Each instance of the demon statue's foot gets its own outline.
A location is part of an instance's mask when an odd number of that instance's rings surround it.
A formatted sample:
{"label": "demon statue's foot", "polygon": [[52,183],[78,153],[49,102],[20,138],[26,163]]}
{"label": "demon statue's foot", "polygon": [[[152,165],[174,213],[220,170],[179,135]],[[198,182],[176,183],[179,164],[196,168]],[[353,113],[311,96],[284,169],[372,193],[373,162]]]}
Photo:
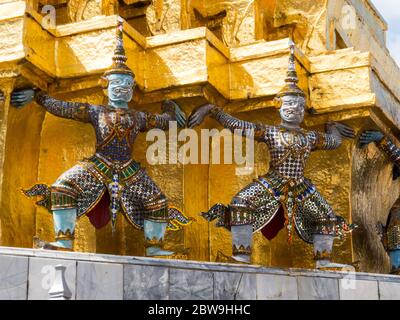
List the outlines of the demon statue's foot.
{"label": "demon statue's foot", "polygon": [[235,255],[231,256],[232,259],[240,263],[246,264],[250,264],[250,255],[240,254],[242,255]]}
{"label": "demon statue's foot", "polygon": [[238,256],[240,255],[228,256],[226,255],[220,251],[218,251],[216,259],[216,262],[228,263],[235,264],[251,264],[249,255],[244,255],[241,257]]}
{"label": "demon statue's foot", "polygon": [[145,219],[144,222],[145,244],[146,248],[146,257],[153,257],[158,256],[162,257],[169,256],[173,255],[175,253],[172,251],[162,249],[163,245],[163,241],[167,226],[169,222],[163,221],[154,221]]}
{"label": "demon statue's foot", "polygon": [[344,264],[334,263],[329,260],[319,260],[317,261],[316,262],[316,269],[330,271],[337,271],[348,270],[349,268],[353,269],[354,267],[351,265]]}
{"label": "demon statue's foot", "polygon": [[316,269],[322,270],[333,271],[351,270],[356,268],[352,265],[350,265],[335,263],[331,262],[331,254],[334,240],[335,236],[327,234],[313,234],[314,256],[315,261],[316,259]]}
{"label": "demon statue's foot", "polygon": [[60,240],[56,242],[47,242],[42,240],[38,237],[34,237],[33,240],[33,248],[38,249],[56,250],[59,251],[73,251],[72,246],[72,241],[68,240]]}
{"label": "demon statue's foot", "polygon": [[162,248],[156,247],[148,247],[150,248],[146,248],[146,255],[147,257],[162,256],[169,256],[174,255],[175,252],[161,249]]}
{"label": "demon statue's foot", "polygon": [[232,240],[232,251],[233,255],[231,257],[234,263],[250,264],[251,250],[253,227],[250,223],[246,225],[237,225],[231,226]]}

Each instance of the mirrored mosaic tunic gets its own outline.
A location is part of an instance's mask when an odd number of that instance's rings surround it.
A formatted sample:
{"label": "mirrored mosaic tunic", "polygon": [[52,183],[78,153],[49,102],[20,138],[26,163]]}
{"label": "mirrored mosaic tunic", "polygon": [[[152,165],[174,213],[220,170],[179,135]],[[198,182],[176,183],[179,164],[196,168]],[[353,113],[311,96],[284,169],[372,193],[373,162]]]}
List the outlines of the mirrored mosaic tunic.
{"label": "mirrored mosaic tunic", "polygon": [[55,116],[89,123],[94,127],[96,136],[96,152],[92,157],[84,159],[70,169],[63,173],[51,187],[39,184],[24,192],[29,196],[41,195],[43,199],[37,202],[51,211],[76,207],[78,218],[86,214],[96,228],[101,228],[111,220],[114,226],[118,211],[122,212],[130,222],[139,229],[143,228],[144,219],[159,221],[169,221],[168,228],[174,230],[189,223],[189,219],[178,209],[168,206],[168,202],[166,197],[140,164],[132,159],[132,148],[137,135],[153,128],[168,129],[169,121],[175,121],[174,108],[170,102],[165,102],[162,107],[164,114],[158,115],[132,110],[116,109],[106,106],[83,103],[59,101],[39,91],[35,96],[35,101]]}
{"label": "mirrored mosaic tunic", "polygon": [[266,144],[269,148],[271,156],[270,169],[268,173],[260,177],[236,194],[229,205],[216,204],[207,212],[202,215],[209,221],[217,219],[217,225],[230,229],[231,226],[252,224],[254,232],[261,231],[266,238],[271,239],[275,237],[280,230],[286,226],[289,240],[291,239],[293,226],[303,240],[311,244],[313,234],[325,234],[340,235],[351,228],[340,216],[335,215],[331,207],[318,191],[310,180],[304,177],[304,169],[311,152],[317,150],[332,150],[338,148],[342,142],[339,134],[328,129],[326,133],[302,130],[289,130],[282,127],[251,123],[234,118],[219,108],[215,107],[212,112],[212,116],[225,127],[231,130],[241,129],[243,135],[254,134],[255,139]]}

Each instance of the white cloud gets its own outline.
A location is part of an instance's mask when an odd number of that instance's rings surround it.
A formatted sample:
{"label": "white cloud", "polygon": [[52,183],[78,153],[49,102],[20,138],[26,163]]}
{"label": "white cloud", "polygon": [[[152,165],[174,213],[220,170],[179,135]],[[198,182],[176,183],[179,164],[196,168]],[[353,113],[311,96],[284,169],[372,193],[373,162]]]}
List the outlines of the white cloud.
{"label": "white cloud", "polygon": [[372,2],[387,22],[389,28],[387,38],[387,45],[392,55],[396,60],[400,66],[400,19],[399,0],[372,0]]}

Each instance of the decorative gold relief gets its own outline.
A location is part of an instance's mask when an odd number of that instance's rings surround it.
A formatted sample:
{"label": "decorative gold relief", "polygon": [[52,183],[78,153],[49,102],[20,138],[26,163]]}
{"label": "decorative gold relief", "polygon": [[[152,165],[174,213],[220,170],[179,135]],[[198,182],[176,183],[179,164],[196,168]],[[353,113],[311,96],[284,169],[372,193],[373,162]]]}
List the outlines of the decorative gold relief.
{"label": "decorative gold relief", "polygon": [[223,1],[219,0],[213,1],[195,0],[190,2],[191,10],[192,8],[195,22],[193,24],[198,24],[206,26],[210,29],[213,30],[228,47],[232,47],[256,41],[255,34],[255,0],[235,0]]}
{"label": "decorative gold relief", "polygon": [[102,7],[103,3],[106,4],[104,0],[68,0],[67,11],[68,9],[68,15],[70,22],[76,22],[89,19],[102,14]]}
{"label": "decorative gold relief", "polygon": [[163,34],[181,29],[181,5],[182,0],[153,0],[149,6],[146,11],[146,17],[149,30],[150,28],[151,35]]}

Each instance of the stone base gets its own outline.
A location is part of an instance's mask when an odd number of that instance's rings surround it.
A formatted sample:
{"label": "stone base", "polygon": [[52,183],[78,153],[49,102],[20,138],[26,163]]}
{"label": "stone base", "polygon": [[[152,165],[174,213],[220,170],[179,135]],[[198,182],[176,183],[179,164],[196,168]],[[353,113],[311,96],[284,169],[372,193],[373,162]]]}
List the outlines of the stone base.
{"label": "stone base", "polygon": [[248,299],[271,300],[285,299],[296,300],[324,299],[335,300],[364,299],[400,299],[400,276],[376,274],[337,272],[297,269],[274,269],[260,266],[202,262],[123,256],[30,249],[0,247],[0,299],[18,299],[22,300],[49,299],[48,293],[53,284],[55,276],[55,265],[66,266],[65,282],[71,294],[71,299],[115,299],[119,300],[144,299],[162,300],[166,299],[183,300],[216,299],[239,300]]}
{"label": "stone base", "polygon": [[187,254],[185,254],[175,253],[175,254],[167,256],[157,256],[147,257],[150,258],[160,259],[177,260],[188,260],[188,258]]}

